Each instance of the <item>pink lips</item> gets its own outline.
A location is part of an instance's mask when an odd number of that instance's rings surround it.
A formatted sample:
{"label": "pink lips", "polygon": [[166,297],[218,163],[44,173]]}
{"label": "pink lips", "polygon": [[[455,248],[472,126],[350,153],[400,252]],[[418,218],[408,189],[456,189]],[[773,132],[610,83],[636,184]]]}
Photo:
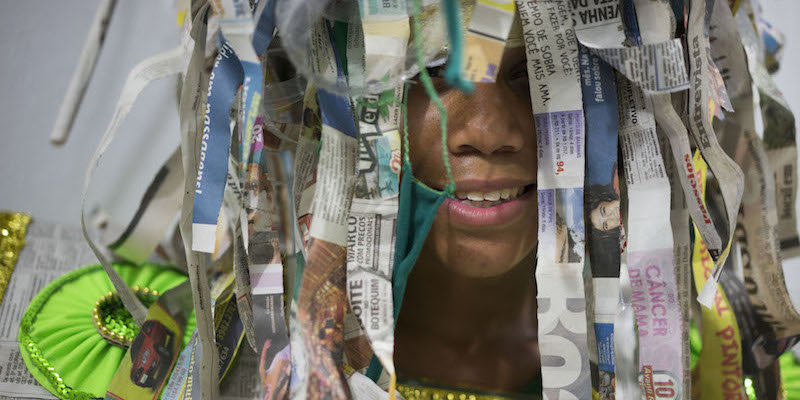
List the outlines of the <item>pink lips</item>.
{"label": "pink lips", "polygon": [[[458,225],[473,226],[499,226],[508,224],[516,220],[524,215],[524,210],[529,206],[537,191],[533,188],[521,196],[509,201],[490,207],[484,208],[474,207],[463,203],[456,199],[449,198],[445,200],[445,203],[450,221]],[[536,221],[531,221],[531,223],[536,223]]]}

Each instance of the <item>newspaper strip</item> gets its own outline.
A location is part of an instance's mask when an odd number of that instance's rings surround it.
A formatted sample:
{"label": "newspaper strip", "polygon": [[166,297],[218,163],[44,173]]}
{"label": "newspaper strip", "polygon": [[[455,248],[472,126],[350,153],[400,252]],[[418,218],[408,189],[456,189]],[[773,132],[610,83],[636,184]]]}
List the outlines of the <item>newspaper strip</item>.
{"label": "newspaper strip", "polygon": [[[675,163],[682,171],[678,176],[686,197],[693,200],[690,204],[689,211],[699,226],[702,235],[710,245],[711,251],[715,255],[720,252],[721,240],[705,205],[698,195],[693,184],[694,170],[687,131],[671,103],[670,96],[666,93],[644,91],[655,106],[655,117],[661,127],[668,134]],[[633,3],[629,0],[613,6],[582,1],[576,2],[580,5],[574,12],[578,25],[577,34],[580,41],[594,50],[598,48],[611,48],[625,42],[625,30],[622,26],[622,17],[618,5],[626,5],[628,10],[633,10]],[[656,44],[672,39],[676,25],[675,18],[668,2],[660,1],[648,1],[638,5],[636,12],[642,19],[646,19],[648,28],[639,33],[638,29],[630,35],[633,42],[645,42],[642,46],[630,49],[646,49],[648,45]],[[678,283],[686,283],[682,292],[689,289],[688,247],[686,247],[685,268],[678,271]],[[667,71],[676,74],[686,73],[684,69],[680,71]],[[636,24],[636,16],[632,16],[630,22]],[[673,56],[682,58],[682,52]],[[688,347],[684,352],[688,358]]]}
{"label": "newspaper strip", "polygon": [[495,82],[497,76],[508,36],[514,20],[515,10],[514,0],[493,1],[489,0],[478,0],[467,29],[465,47],[465,62],[464,73],[467,79],[476,82]]}
{"label": "newspaper strip", "polygon": [[[261,164],[263,153],[263,130],[262,119],[258,116],[254,127],[252,141],[249,145],[251,157],[245,169],[244,184],[243,190],[245,193],[239,204],[242,208],[244,218],[237,218],[238,223],[233,229],[233,262],[234,284],[237,300],[237,304],[249,345],[256,350],[255,334],[253,324],[253,317],[252,294],[249,273],[249,264],[247,259],[251,226],[256,231],[270,228],[268,222],[270,214],[265,210],[258,210],[258,202],[267,196],[261,187],[267,182],[263,176],[264,170]],[[225,198],[226,202],[228,193],[226,188]],[[229,166],[229,176],[232,170]]]}
{"label": "newspaper strip", "polygon": [[314,217],[312,221],[310,233],[311,237],[321,239],[342,246],[346,246],[348,225],[347,216],[348,205],[352,192],[353,174],[355,167],[357,148],[357,143],[356,139],[329,125],[325,124],[323,128],[322,148],[320,152],[317,170],[317,186],[312,208]]}
{"label": "newspaper strip", "polygon": [[[631,338],[635,338],[634,319],[629,297],[626,305],[620,286],[622,219],[619,185],[618,140],[619,125],[616,86],[613,69],[596,54],[592,54],[589,48],[620,47],[624,42],[619,2],[595,1],[575,1],[571,4],[577,39],[581,44],[580,63],[584,106],[586,115],[587,136],[585,212],[589,226],[587,230],[587,253],[592,275],[592,303],[587,304],[587,314],[591,313],[594,323],[594,336],[589,336],[590,351],[596,349],[589,359],[598,366],[597,379],[593,379],[593,388],[601,399],[611,399],[625,391],[621,388],[617,390],[619,383],[637,385],[638,361],[634,362],[632,352],[627,351]],[[623,356],[623,370],[617,380],[616,354],[620,350]],[[616,345],[620,338],[615,333],[615,325],[629,329],[622,332],[623,349],[618,349]]]}
{"label": "newspaper strip", "polygon": [[687,89],[690,85],[683,59],[683,47],[680,39],[673,39],[664,42],[648,44],[637,47],[609,48],[592,49],[595,53],[599,55],[608,63],[647,92],[670,93]]}
{"label": "newspaper strip", "polygon": [[777,360],[753,377],[753,386],[757,399],[777,400],[781,400],[785,398],[787,393],[784,389],[784,384],[780,369],[780,362]]}
{"label": "newspaper strip", "polygon": [[275,217],[272,221],[273,230],[277,231],[281,249],[285,254],[292,255],[296,254],[304,248],[301,236],[297,226],[297,215],[293,184],[294,178],[294,161],[290,150],[281,150],[266,152],[267,167],[270,172],[268,176],[269,185],[267,189],[271,188],[269,199],[272,203]]}
{"label": "newspaper strip", "polygon": [[[289,302],[289,319],[290,345],[292,350],[290,354],[291,363],[290,398],[296,399],[305,396],[305,386],[308,380],[305,344],[299,321],[298,298],[305,266],[311,241],[310,230],[312,216],[311,207],[316,191],[316,167],[318,162],[321,133],[322,127],[316,93],[317,89],[312,85],[308,85],[304,99],[303,133],[298,142],[296,153],[296,162],[294,184],[294,194],[296,201],[298,218],[297,222],[303,245],[299,254],[286,256],[287,278],[290,284],[286,285]],[[315,32],[319,37],[319,26],[314,26]]]}
{"label": "newspaper strip", "polygon": [[573,28],[571,12],[567,1],[543,1],[519,0],[517,5],[524,33],[530,83],[530,91],[538,141],[538,176],[539,234],[538,261],[535,274],[538,290],[539,345],[542,362],[543,393],[545,398],[555,398],[566,395],[582,398],[591,398],[591,384],[583,276],[585,232],[584,226],[583,198],[585,147],[584,120],[578,54],[578,45]]}
{"label": "newspaper strip", "polygon": [[[741,333],[742,349],[742,369],[745,375],[756,375],[759,371],[769,367],[780,355],[789,350],[800,340],[800,336],[793,336],[785,338],[776,338],[775,333],[770,326],[758,316],[749,297],[744,283],[729,268],[723,271],[720,283],[727,296],[733,309]],[[746,264],[751,262],[746,249],[742,249],[742,263]],[[733,256],[728,260],[733,262]]]}
{"label": "newspaper strip", "polygon": [[625,1],[595,0],[576,0],[571,2],[578,37],[581,44],[588,47],[605,61],[648,93],[668,93],[688,89],[689,81],[683,59],[683,48],[680,40],[670,38],[655,42],[650,42],[632,47],[623,47],[627,42],[624,28],[622,24]]}
{"label": "newspaper strip", "polygon": [[273,36],[275,27],[274,14],[274,1],[264,1],[252,13],[250,2],[245,0],[224,0],[211,2],[216,14],[220,16],[220,27],[223,35],[230,43],[241,63],[243,74],[241,104],[242,113],[240,120],[242,128],[239,132],[239,153],[242,176],[246,173],[245,169],[249,161],[252,138],[254,128],[261,104],[263,84],[263,74],[261,66],[261,58],[266,51]]}
{"label": "newspaper strip", "polygon": [[640,379],[644,396],[652,397],[656,390],[673,393],[675,399],[682,398],[683,364],[681,337],[682,319],[677,296],[677,288],[674,270],[673,243],[670,216],[670,189],[656,133],[653,106],[643,92],[626,79],[618,79],[620,114],[620,139],[628,191],[628,232],[627,263],[632,290],[632,300],[638,328],[640,347]]}
{"label": "newspaper strip", "polygon": [[[253,47],[252,40],[255,29],[255,25],[249,1],[244,0],[224,0],[210,2],[211,6],[220,18],[220,28],[223,38],[229,42],[241,64],[243,75],[241,90],[241,111],[239,123],[241,128],[238,132],[239,144],[239,163],[242,168],[246,168],[249,158],[251,138],[262,95],[263,77],[260,60]],[[243,170],[240,175],[245,175]]]}
{"label": "newspaper strip", "polygon": [[110,21],[117,4],[117,0],[102,0],[98,6],[91,24],[85,41],[78,59],[78,63],[69,83],[50,135],[50,143],[54,145],[62,145],[66,142],[92,76],[104,42]]}
{"label": "newspaper strip", "polygon": [[[777,337],[782,338],[800,333],[800,315],[794,307],[785,284],[777,235],[778,215],[776,204],[775,178],[771,170],[762,141],[756,134],[752,109],[743,110],[739,109],[726,127],[732,131],[738,129],[745,132],[737,142],[732,133],[725,133],[724,138],[731,141],[729,153],[736,155],[736,160],[747,173],[745,177],[746,194],[742,201],[742,228],[751,260],[750,266],[745,265],[745,282],[752,302],[760,317],[774,328]],[[740,12],[735,17],[749,65],[751,61],[758,60],[752,44],[756,35],[746,15]]]}
{"label": "newspaper strip", "polygon": [[[240,160],[247,165],[232,170],[236,173],[243,170],[245,183],[241,196],[237,199],[241,215],[234,231],[234,271],[238,307],[249,342],[259,355],[259,367],[258,374],[262,396],[266,398],[280,398],[288,394],[290,373],[289,364],[289,340],[283,304],[284,283],[278,231],[284,227],[288,228],[289,243],[293,243],[295,217],[291,191],[291,168],[279,161],[272,162],[283,143],[293,141],[287,136],[285,140],[274,135],[280,128],[292,129],[287,123],[271,131],[264,129],[265,123],[263,116],[256,116],[253,122],[253,113],[260,105],[260,95],[252,92],[255,88],[260,92],[261,77],[252,77],[250,82],[246,73],[242,95],[244,104],[241,111],[246,114],[240,121],[241,131]],[[243,41],[253,35],[253,45],[239,43],[250,53],[254,46],[257,53],[263,54],[271,40],[274,27],[271,6],[262,10],[256,31],[240,37]],[[294,247],[284,245],[287,254],[295,254]],[[260,64],[255,64],[260,75]],[[243,69],[247,70],[247,64],[243,62]],[[287,162],[291,164],[291,156]]]}
{"label": "newspaper strip", "polygon": [[[742,369],[742,343],[738,323],[725,292],[720,285],[716,292],[712,308],[702,308],[702,321],[701,325],[703,344],[697,367],[700,371],[698,388],[693,389],[694,393],[700,393],[699,399],[742,399],[746,398]],[[714,261],[707,252],[704,243],[695,229],[696,238],[692,258],[695,287],[699,292],[711,274],[714,266]],[[706,166],[698,152],[695,156],[695,163],[698,168],[698,186],[704,195],[706,188]]]}
{"label": "newspaper strip", "polygon": [[[767,40],[762,40],[751,27],[741,32],[743,42],[748,53],[747,63],[753,82],[758,89],[758,100],[764,126],[763,141],[772,172],[775,176],[777,210],[779,215],[778,230],[778,239],[780,243],[781,256],[786,259],[800,255],[800,241],[797,230],[797,219],[795,206],[797,195],[797,158],[795,118],[783,95],[768,72],[763,55],[770,54],[769,48],[765,49]],[[762,35],[767,32],[759,30]]]}
{"label": "newspaper strip", "polygon": [[[394,346],[394,325],[395,321],[392,284],[396,231],[399,203],[399,177],[401,166],[401,150],[399,130],[400,104],[403,94],[403,87],[399,86],[378,96],[364,96],[357,100],[360,104],[357,110],[359,129],[359,149],[358,172],[355,183],[355,192],[348,219],[347,260],[347,285],[350,308],[362,327],[376,356],[390,376],[395,374],[393,358]],[[392,102],[382,103],[382,99],[392,98]]]}
{"label": "newspaper strip", "polygon": [[599,1],[591,0],[572,1],[573,16],[576,26],[575,28],[578,39],[583,45],[593,49],[602,48],[618,48],[623,46],[625,42],[625,36],[622,27],[621,2],[616,0],[612,1],[606,0]]}
{"label": "newspaper strip", "polygon": [[[374,354],[380,362],[385,372],[396,379],[393,359],[394,347],[394,317],[392,275],[398,210],[399,178],[401,163],[400,136],[398,132],[403,85],[372,95],[368,94],[352,99],[357,104],[356,113],[358,124],[358,171],[354,184],[354,197],[348,217],[347,256],[347,292],[350,309],[363,330]],[[393,4],[385,2],[383,6],[362,4],[364,40],[362,49],[358,40],[347,39],[349,72],[369,78],[380,75],[382,66],[404,60],[409,33],[408,18],[405,0]],[[375,34],[380,25],[394,28],[381,30],[384,35],[390,34],[399,43],[391,47],[387,46],[378,52],[373,42],[384,38]],[[349,338],[352,343],[359,339]],[[358,359],[352,364],[358,365]]]}
{"label": "newspaper strip", "polygon": [[51,399],[56,397],[42,387],[30,373],[20,353],[18,338],[19,323],[31,299],[49,283],[64,274],[78,267],[96,263],[96,256],[86,243],[80,230],[33,220],[28,228],[25,239],[26,243],[19,255],[17,263],[0,306],[0,398],[29,398]]}
{"label": "newspaper strip", "polygon": [[183,61],[183,52],[181,48],[176,48],[144,60],[135,66],[129,74],[121,93],[111,120],[90,162],[85,175],[81,198],[81,225],[84,236],[108,275],[121,299],[139,325],[143,324],[147,312],[132,290],[112,267],[110,262],[90,237],[86,225],[85,210],[86,196],[95,170],[103,154],[113,140],[118,128],[124,120],[142,89],[154,80],[177,74],[182,71]]}
{"label": "newspaper strip", "polygon": [[[344,343],[344,326],[343,319],[347,306],[346,283],[346,247],[349,213],[353,190],[353,175],[356,168],[356,129],[349,99],[323,90],[317,90],[317,96],[322,122],[322,144],[317,171],[317,187],[314,195],[311,234],[307,263],[304,268],[297,303],[297,321],[302,334],[303,366],[306,370],[291,387],[291,398],[346,398],[351,395],[341,365]],[[331,71],[342,78],[342,65],[334,43],[331,28],[322,20],[311,33],[319,39],[315,41],[322,51],[314,52],[318,58],[315,65],[323,71]]]}
{"label": "newspaper strip", "polygon": [[[247,267],[248,274],[247,279],[251,289],[251,295],[254,331],[256,350],[259,354],[259,374],[263,398],[281,398],[288,394],[290,373],[289,358],[289,339],[284,310],[284,266],[281,260],[277,231],[273,221],[269,221],[271,215],[275,215],[274,204],[270,202],[271,192],[267,185],[259,195],[259,199],[254,213],[256,217],[251,225],[249,252],[244,251],[242,237],[238,236],[234,262]],[[268,179],[264,176],[264,183],[268,185]]]}
{"label": "newspaper strip", "polygon": [[243,72],[241,64],[229,42],[224,42],[220,48],[209,79],[203,131],[201,138],[199,162],[197,170],[192,219],[192,250],[211,254],[215,247],[215,237],[220,210],[222,203],[228,166],[228,160],[231,141],[230,121],[229,114],[238,89],[243,79]]}
{"label": "newspaper strip", "polygon": [[632,289],[626,262],[626,253],[623,253],[620,268],[620,295],[617,313],[614,323],[614,346],[615,376],[614,384],[615,392],[615,399],[641,399],[641,389],[638,376],[639,366],[639,339],[636,329],[636,323],[632,297]]}
{"label": "newspaper strip", "polygon": [[[244,336],[242,322],[239,317],[233,290],[233,276],[229,273],[220,277],[215,283],[212,298],[214,314],[214,320],[217,346],[220,351],[220,366],[218,380],[220,383],[231,370],[235,368],[233,363],[239,353],[240,346]],[[195,381],[199,379],[198,375],[201,358],[201,350],[198,344],[197,330],[195,330],[189,342],[179,355],[169,379],[161,395],[161,399],[170,400],[199,399],[201,395],[199,390],[195,390]]]}
{"label": "newspaper strip", "polygon": [[[708,208],[696,187],[695,168],[688,136],[688,130],[672,104],[670,96],[660,93],[648,94],[653,103],[656,121],[669,140],[673,163],[681,169],[678,177],[685,196],[689,201],[689,212],[706,243],[712,257],[718,258],[722,251],[723,241],[711,217]],[[640,32],[640,36],[634,36],[635,40],[647,43],[670,39],[674,36],[677,24],[670,3],[666,1],[641,1],[636,4],[636,12],[639,25],[643,26]],[[684,269],[684,274],[690,274],[690,269]]]}
{"label": "newspaper strip", "polygon": [[[683,316],[681,335],[683,362],[682,367],[684,371],[691,371],[691,352],[689,344],[690,322],[690,309],[692,302],[692,267],[691,263],[692,247],[690,225],[686,222],[690,221],[689,204],[683,191],[671,190],[670,204],[671,208],[671,223],[673,238],[673,252],[676,282],[678,293],[678,302]],[[682,184],[680,176],[686,176],[671,156],[663,158],[671,188],[676,188]],[[668,140],[663,132],[658,136],[663,154],[671,154],[672,150]],[[691,373],[684,373],[682,385],[684,393],[691,393]]]}
{"label": "newspaper strip", "polygon": [[218,375],[219,359],[214,340],[213,323],[210,304],[211,300],[208,278],[206,271],[208,260],[206,255],[192,250],[193,235],[192,218],[197,178],[203,158],[204,128],[204,115],[208,108],[207,97],[210,81],[204,67],[206,48],[208,5],[206,3],[196,11],[192,25],[191,36],[194,41],[190,60],[181,89],[179,114],[181,134],[181,147],[184,176],[184,191],[179,228],[182,236],[197,325],[198,339],[198,351],[201,362],[195,370],[197,379],[192,381],[199,387],[202,398],[207,399],[217,398],[219,391],[216,379]]}
{"label": "newspaper strip", "polygon": [[[680,368],[683,377],[678,381],[679,393],[686,395],[691,393],[691,386],[689,336],[689,309],[692,279],[690,237],[686,217],[691,216],[700,234],[709,245],[710,253],[715,256],[719,256],[722,241],[711,217],[703,197],[699,194],[696,184],[696,170],[692,156],[687,130],[673,103],[670,95],[663,93],[644,93],[653,106],[653,111],[657,124],[657,133],[662,150],[667,150],[672,157],[662,157],[671,188],[670,193],[670,227],[672,228],[673,270],[667,274],[674,277],[674,288],[678,298],[668,305],[677,310],[680,321],[670,321],[680,327],[681,345],[674,349],[681,356]],[[637,32],[630,35],[636,42],[651,43],[672,39],[675,35],[678,25],[671,2],[665,0],[659,1],[628,1],[627,2],[635,5]],[[678,98],[686,93],[674,94]],[[683,191],[676,190],[679,184]]]}
{"label": "newspaper strip", "polygon": [[[737,112],[719,121],[721,140],[727,151],[733,145],[738,143],[743,130],[754,131],[752,84],[745,59],[745,52],[735,20],[726,3],[720,0],[714,6],[711,15],[710,34],[716,44],[712,49],[713,57],[720,68],[726,71],[725,81]],[[734,310],[741,333],[744,372],[749,375],[754,375],[760,370],[767,368],[773,363],[774,359],[797,341],[796,337],[778,338],[771,326],[762,317],[764,311],[751,302],[748,291],[755,289],[758,294],[758,287],[751,281],[747,286],[727,267],[723,272],[720,282]],[[747,242],[746,228],[740,219],[735,230],[736,240],[733,245],[740,257],[729,257],[727,262],[732,263],[735,271],[752,270],[753,257]]]}
{"label": "newspaper strip", "polygon": [[182,197],[183,170],[182,169],[180,148],[177,148],[157,173],[146,190],[134,215],[126,228],[116,240],[108,246],[112,251],[121,257],[135,264],[139,264],[147,260],[170,228],[173,228],[175,218],[179,213]]}
{"label": "newspaper strip", "polygon": [[222,381],[231,369],[245,336],[243,324],[238,311],[237,303],[234,292],[233,277],[232,273],[228,272],[218,278],[215,282],[215,293],[212,298],[215,329],[215,338],[219,354],[219,369],[218,380]]}
{"label": "newspaper strip", "polygon": [[713,274],[698,295],[698,301],[706,307],[712,306],[718,279],[728,253],[744,188],[744,176],[739,166],[725,152],[720,146],[712,126],[709,110],[709,101],[712,97],[709,88],[713,85],[724,85],[724,83],[713,84],[709,81],[719,74],[710,74],[709,69],[716,69],[712,61],[708,36],[705,29],[706,23],[706,2],[701,0],[692,0],[690,8],[687,39],[690,51],[690,59],[692,82],[689,98],[689,126],[698,147],[712,172],[716,178],[724,201],[726,222],[724,233],[725,247],[717,257],[712,253],[715,263]]}
{"label": "newspaper strip", "polygon": [[587,252],[591,267],[594,296],[594,327],[597,344],[599,375],[598,391],[601,399],[609,399],[614,397],[614,323],[620,295],[619,286],[621,216],[618,171],[618,120],[616,87],[614,73],[611,67],[585,47],[581,45],[580,62],[584,108],[586,116],[586,174],[585,213],[589,225],[587,231]]}
{"label": "newspaper strip", "polygon": [[[358,73],[363,72],[361,84],[372,85],[401,74],[405,66],[405,55],[410,31],[408,15],[408,7],[406,0],[376,1],[359,0],[359,6],[361,13],[361,27],[363,31],[363,57],[366,68],[361,71],[352,71]],[[352,24],[354,28],[359,24]]]}

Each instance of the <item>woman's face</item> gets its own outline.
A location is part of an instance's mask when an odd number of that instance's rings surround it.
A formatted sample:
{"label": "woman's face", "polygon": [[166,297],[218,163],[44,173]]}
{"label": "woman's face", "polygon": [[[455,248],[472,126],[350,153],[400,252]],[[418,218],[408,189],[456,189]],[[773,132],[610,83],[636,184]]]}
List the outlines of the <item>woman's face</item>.
{"label": "woman's face", "polygon": [[620,225],[619,200],[612,200],[610,201],[601,202],[592,210],[591,210],[589,215],[591,222],[595,229],[604,231],[618,228]]}
{"label": "woman's face", "polygon": [[[502,274],[520,263],[534,248],[537,242],[537,146],[530,99],[524,48],[510,48],[505,51],[497,83],[477,83],[471,96],[446,87],[441,77],[433,79],[448,115],[448,139],[446,145],[456,186],[456,199],[447,199],[439,209],[420,257],[434,257],[453,271],[469,277],[490,277]],[[439,112],[425,93],[421,83],[412,84],[409,94],[408,117],[410,156],[414,175],[428,186],[441,190],[448,183],[443,163]]]}

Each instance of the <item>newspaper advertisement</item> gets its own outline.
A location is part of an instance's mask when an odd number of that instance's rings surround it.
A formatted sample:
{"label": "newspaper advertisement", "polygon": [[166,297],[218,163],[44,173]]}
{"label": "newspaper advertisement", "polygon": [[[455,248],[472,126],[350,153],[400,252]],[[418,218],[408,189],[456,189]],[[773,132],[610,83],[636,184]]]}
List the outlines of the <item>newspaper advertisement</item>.
{"label": "newspaper advertisement", "polygon": [[586,47],[581,46],[580,61],[584,107],[586,118],[586,171],[585,214],[588,218],[587,241],[587,256],[590,262],[594,292],[594,326],[598,352],[599,382],[598,390],[601,399],[613,398],[615,366],[614,359],[614,323],[619,297],[620,240],[621,222],[618,165],[618,118],[616,85],[613,69],[596,55],[590,53]]}
{"label": "newspaper advertisement", "polygon": [[[742,368],[742,343],[740,331],[734,311],[722,286],[718,284],[712,308],[702,308],[702,350],[696,367],[701,372],[692,393],[699,393],[701,399],[738,398],[745,398]],[[701,238],[696,236],[692,257],[693,271],[695,286],[699,292],[711,274],[715,263],[709,255]],[[705,193],[707,166],[697,153],[694,160],[698,168],[698,187]],[[712,370],[718,373],[707,373]]]}
{"label": "newspaper advertisement", "polygon": [[535,276],[538,289],[539,346],[542,359],[542,376],[545,399],[568,395],[578,398],[590,398],[592,389],[589,364],[583,271],[585,240],[583,198],[585,150],[585,134],[578,47],[572,20],[572,12],[567,1],[526,1],[516,1],[525,38],[525,46],[530,82],[530,92],[538,142],[538,180],[539,230],[538,261]]}
{"label": "newspaper advertisement", "polygon": [[682,336],[682,319],[677,296],[670,214],[670,187],[656,133],[652,104],[643,92],[626,79],[617,79],[620,109],[620,139],[629,198],[627,262],[632,290],[632,301],[637,323],[640,343],[640,379],[643,395],[652,396],[656,389],[674,394],[671,398],[681,398],[683,377]]}
{"label": "newspaper advertisement", "polygon": [[[692,247],[690,233],[690,224],[686,223],[690,220],[689,205],[684,191],[676,190],[671,190],[672,195],[670,200],[671,212],[671,223],[673,238],[673,251],[676,282],[678,293],[678,300],[682,314],[682,337],[683,371],[690,371],[691,361],[691,352],[689,346],[690,318],[691,314],[689,310],[692,303]],[[685,176],[680,168],[671,157],[663,157],[664,163],[670,183],[670,187],[674,188],[681,185],[680,176]],[[668,154],[672,152],[668,140],[662,132],[659,136],[662,154]],[[683,392],[688,393],[691,389],[691,374],[685,372],[683,382]],[[694,236],[696,241],[699,237],[699,233]]]}

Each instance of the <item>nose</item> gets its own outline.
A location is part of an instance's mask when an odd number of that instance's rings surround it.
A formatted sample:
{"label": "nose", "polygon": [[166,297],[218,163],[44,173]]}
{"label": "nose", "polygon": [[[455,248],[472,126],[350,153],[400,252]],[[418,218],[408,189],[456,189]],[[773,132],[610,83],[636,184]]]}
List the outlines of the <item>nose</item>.
{"label": "nose", "polygon": [[524,131],[518,122],[520,116],[515,116],[513,110],[514,93],[503,83],[477,83],[473,93],[469,95],[460,93],[453,97],[447,108],[452,111],[448,113],[448,149],[453,154],[461,154],[478,153],[488,155],[507,152],[516,152],[523,148],[525,142]]}

